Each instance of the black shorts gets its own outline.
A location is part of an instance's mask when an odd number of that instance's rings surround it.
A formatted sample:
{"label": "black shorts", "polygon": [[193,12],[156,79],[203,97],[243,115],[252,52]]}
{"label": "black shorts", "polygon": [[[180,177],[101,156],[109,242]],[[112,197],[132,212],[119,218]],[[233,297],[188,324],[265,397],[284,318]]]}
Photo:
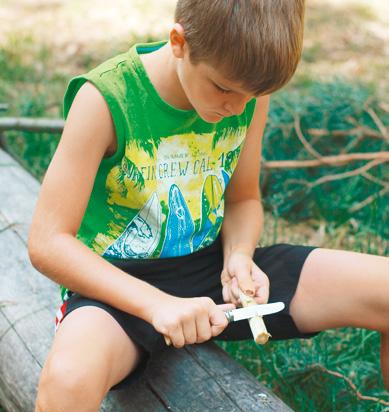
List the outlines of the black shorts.
{"label": "black shorts", "polygon": [[[167,293],[175,296],[186,297],[207,296],[213,299],[216,304],[224,304],[220,277],[223,265],[223,254],[220,236],[213,244],[201,250],[185,256],[159,259],[128,259],[115,261],[111,263],[128,273],[146,281]],[[273,340],[278,340],[296,338],[310,338],[315,336],[318,332],[308,334],[300,333],[289,313],[289,307],[296,290],[302,267],[308,255],[315,247],[278,244],[272,246],[257,248],[254,255],[254,262],[268,275],[270,282],[270,289],[269,302],[283,301],[286,307],[280,312],[266,316],[266,326]],[[74,293],[62,308],[63,318],[72,311],[83,306],[96,306],[102,308],[112,315],[122,327],[126,333],[142,350],[143,357],[136,370],[116,385],[110,390],[121,389],[140,377],[146,366],[151,354],[166,347],[163,336],[156,331],[153,326],[139,318],[117,309],[105,303],[84,297]],[[223,332],[214,339],[221,340],[240,340],[253,339],[248,322],[234,322],[229,324]]]}

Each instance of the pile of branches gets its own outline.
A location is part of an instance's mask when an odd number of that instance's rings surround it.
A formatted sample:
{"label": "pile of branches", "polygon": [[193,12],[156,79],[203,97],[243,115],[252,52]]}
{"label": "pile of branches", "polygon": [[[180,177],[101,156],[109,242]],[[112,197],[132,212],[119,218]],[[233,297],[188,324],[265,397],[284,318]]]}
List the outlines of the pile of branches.
{"label": "pile of branches", "polygon": [[265,207],[277,215],[297,220],[312,218],[335,222],[341,224],[350,219],[368,226],[381,236],[388,237],[388,225],[385,226],[389,209],[388,195],[389,191],[389,135],[387,127],[389,123],[389,104],[378,101],[374,93],[365,86],[357,86],[338,81],[327,84],[314,84],[303,90],[282,92],[273,96],[264,141],[261,184]]}

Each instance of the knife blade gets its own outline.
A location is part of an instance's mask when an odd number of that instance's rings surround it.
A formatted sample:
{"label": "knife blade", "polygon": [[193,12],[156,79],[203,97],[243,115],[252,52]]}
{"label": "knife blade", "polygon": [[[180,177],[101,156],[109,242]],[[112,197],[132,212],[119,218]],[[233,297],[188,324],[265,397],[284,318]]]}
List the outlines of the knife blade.
{"label": "knife blade", "polygon": [[235,309],[228,311],[224,312],[226,316],[229,323],[232,322],[251,318],[255,316],[263,316],[281,311],[285,308],[285,304],[282,302],[275,302],[275,303],[255,305],[242,308]]}

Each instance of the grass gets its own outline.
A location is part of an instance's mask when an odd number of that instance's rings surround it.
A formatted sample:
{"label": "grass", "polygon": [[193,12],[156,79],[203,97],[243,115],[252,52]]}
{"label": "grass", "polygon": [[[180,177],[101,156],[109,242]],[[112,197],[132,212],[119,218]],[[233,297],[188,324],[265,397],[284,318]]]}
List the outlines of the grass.
{"label": "grass", "polygon": [[[134,11],[126,7],[126,0],[117,0],[110,11],[114,16],[110,19],[103,19],[105,5],[97,0],[73,1],[56,2],[35,13],[34,4],[38,7],[40,2],[31,0],[20,16],[14,2],[6,1],[1,6],[12,18],[0,28],[0,103],[8,103],[10,107],[7,116],[61,117],[63,92],[70,77],[87,70],[104,60],[128,48],[132,42],[164,37],[163,33],[167,26],[167,18],[174,2],[169,0],[148,2],[146,6],[160,18],[152,32],[137,24],[143,2],[133,2]],[[257,346],[251,342],[220,343],[221,346],[297,411],[385,411],[387,407],[379,403],[378,399],[389,401],[388,393],[384,389],[379,370],[379,335],[373,331],[346,328],[324,332],[311,340],[272,341],[265,346]],[[361,81],[372,86],[378,99],[383,102],[387,99],[388,84],[383,75],[387,59],[384,43],[387,33],[386,25],[383,20],[385,4],[375,0],[368,3],[362,0],[343,2],[313,0],[308,4],[304,54],[302,62],[288,90],[307,88],[319,81],[332,80],[334,72],[349,81]],[[268,213],[266,230],[263,239],[265,243],[287,241],[293,243],[313,244],[377,254],[385,254],[388,242],[376,234],[375,225],[381,224],[373,207],[368,218],[373,223],[363,225],[351,216],[341,221],[332,221],[316,215],[292,224]],[[55,135],[11,132],[5,137],[4,142],[8,150],[40,180],[60,139]],[[362,400],[345,378],[350,379],[362,393],[378,400]],[[92,10],[87,23],[82,17],[86,9]],[[57,23],[62,25],[62,30],[54,30]],[[79,14],[74,13],[74,6],[79,8]],[[388,113],[387,104],[382,106]],[[120,7],[126,11],[119,14]]]}
{"label": "grass", "polygon": [[[247,368],[260,381],[270,388],[295,411],[385,411],[385,406],[379,403],[381,399],[389,401],[388,395],[383,388],[381,377],[376,372],[379,368],[376,352],[372,349],[378,346],[379,337],[376,332],[359,329],[344,329],[327,331],[310,340],[296,340],[277,342],[272,342],[263,347],[258,347],[254,342],[220,344],[224,349]],[[363,400],[357,397],[356,390],[352,388],[345,378],[350,379],[364,396],[369,396],[376,399],[370,400]]]}

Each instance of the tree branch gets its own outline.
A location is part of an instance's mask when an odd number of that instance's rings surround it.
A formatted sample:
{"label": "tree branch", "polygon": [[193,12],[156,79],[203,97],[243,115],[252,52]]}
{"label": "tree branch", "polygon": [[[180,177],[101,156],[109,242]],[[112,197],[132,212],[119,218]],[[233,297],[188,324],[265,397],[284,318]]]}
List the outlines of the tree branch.
{"label": "tree branch", "polygon": [[340,166],[353,161],[364,160],[369,160],[373,159],[377,160],[381,160],[384,162],[389,161],[389,151],[384,151],[380,152],[356,153],[345,154],[332,156],[323,156],[319,159],[313,160],[293,160],[271,161],[263,161],[263,167],[267,169],[280,168],[305,168],[309,167],[332,166]]}
{"label": "tree branch", "polygon": [[369,107],[366,107],[366,111],[371,117],[380,131],[382,135],[387,142],[389,142],[389,136],[388,132],[386,128],[377,115],[373,109]]}
{"label": "tree branch", "polygon": [[319,364],[313,364],[308,367],[310,369],[318,369],[330,375],[343,379],[353,390],[358,398],[358,399],[362,400],[371,401],[387,406],[389,406],[389,402],[379,398],[370,396],[362,395],[360,391],[356,388],[356,386],[351,380],[351,379],[342,374],[341,373],[329,370],[323,366]]}
{"label": "tree branch", "polygon": [[382,160],[376,159],[369,162],[363,166],[359,168],[349,171],[342,173],[330,175],[327,175],[320,178],[314,182],[308,184],[309,187],[312,188],[318,185],[331,181],[339,180],[341,179],[348,178],[359,175],[364,172],[380,164],[385,162],[385,160]]}
{"label": "tree branch", "polygon": [[365,126],[358,126],[351,129],[345,130],[337,130],[319,129],[311,128],[307,129],[308,133],[313,136],[320,137],[329,135],[337,137],[347,137],[354,134],[369,137],[382,138],[382,134],[377,132],[370,128]]}
{"label": "tree branch", "polygon": [[355,205],[348,209],[348,212],[351,213],[358,211],[366,206],[372,202],[377,198],[389,192],[389,185],[380,190],[380,191],[369,196],[361,202]]}

